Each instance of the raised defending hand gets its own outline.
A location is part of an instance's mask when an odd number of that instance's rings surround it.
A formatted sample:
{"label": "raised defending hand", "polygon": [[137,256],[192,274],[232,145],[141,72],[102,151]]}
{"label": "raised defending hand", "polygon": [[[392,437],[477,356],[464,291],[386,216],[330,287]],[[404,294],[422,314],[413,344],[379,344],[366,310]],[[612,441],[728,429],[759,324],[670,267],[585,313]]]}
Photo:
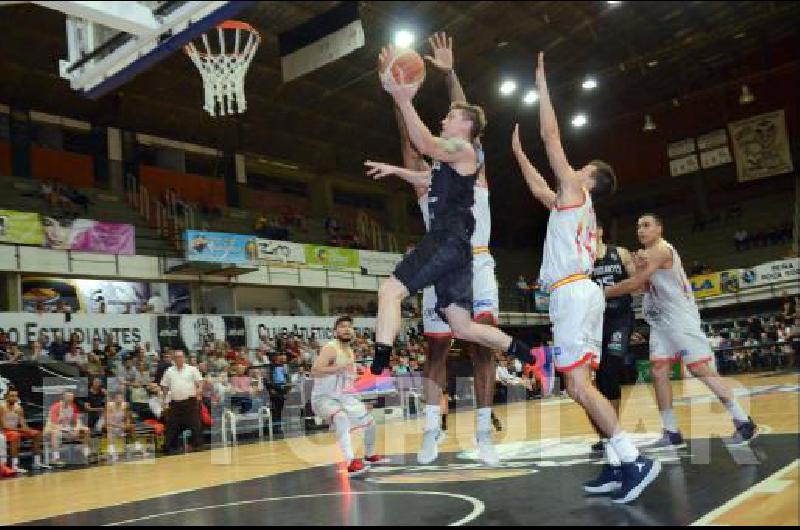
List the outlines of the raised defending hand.
{"label": "raised defending hand", "polygon": [[431,63],[436,68],[446,74],[453,70],[454,65],[453,52],[453,43],[452,38],[447,36],[445,32],[436,33],[428,39],[434,56],[426,55],[425,59]]}

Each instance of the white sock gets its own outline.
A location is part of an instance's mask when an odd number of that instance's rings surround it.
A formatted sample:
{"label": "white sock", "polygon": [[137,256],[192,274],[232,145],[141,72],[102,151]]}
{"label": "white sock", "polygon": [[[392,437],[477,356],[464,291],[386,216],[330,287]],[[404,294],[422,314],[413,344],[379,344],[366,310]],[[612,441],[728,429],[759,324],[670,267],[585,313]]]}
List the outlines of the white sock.
{"label": "white sock", "polygon": [[749,417],[745,410],[741,407],[736,399],[734,399],[729,401],[723,400],[724,405],[733,418],[735,420],[741,422],[749,422]]}
{"label": "white sock", "polygon": [[492,430],[491,419],[492,409],[488,407],[477,409],[477,432],[484,432]]}
{"label": "white sock", "polygon": [[58,451],[54,451],[53,454],[53,460],[58,461],[60,460],[60,452]]}
{"label": "white sock", "polygon": [[34,455],[33,460],[35,468],[41,466],[41,455]]}
{"label": "white sock", "polygon": [[613,449],[623,463],[630,463],[635,461],[639,456],[639,452],[626,433],[624,431],[609,439],[609,445],[613,446]]}
{"label": "white sock", "polygon": [[672,433],[678,433],[679,429],[677,423],[673,410],[671,408],[660,411],[660,413],[664,429]]}
{"label": "white sock", "polygon": [[337,441],[344,457],[348,464],[354,460],[354,454],[351,441],[350,432],[350,424],[346,415],[340,413],[335,415],[333,418],[333,422],[335,427]]}
{"label": "white sock", "polygon": [[90,450],[89,447],[84,447],[83,450],[83,456],[86,458],[88,458],[90,454]]}
{"label": "white sock", "polygon": [[11,460],[12,462],[12,466],[11,464],[12,469],[18,469],[19,465],[19,458],[12,458]]}
{"label": "white sock", "polygon": [[364,433],[364,437],[365,453],[367,457],[375,456],[376,436],[376,428],[374,422],[371,422],[370,425],[365,428]]}
{"label": "white sock", "polygon": [[607,459],[609,465],[613,467],[619,467],[621,464],[621,459],[612,445],[609,441],[606,441],[605,446],[605,452]]}
{"label": "white sock", "polygon": [[441,407],[437,405],[426,405],[424,411],[425,409],[425,423],[424,430],[428,431],[433,430],[440,430],[440,423]]}

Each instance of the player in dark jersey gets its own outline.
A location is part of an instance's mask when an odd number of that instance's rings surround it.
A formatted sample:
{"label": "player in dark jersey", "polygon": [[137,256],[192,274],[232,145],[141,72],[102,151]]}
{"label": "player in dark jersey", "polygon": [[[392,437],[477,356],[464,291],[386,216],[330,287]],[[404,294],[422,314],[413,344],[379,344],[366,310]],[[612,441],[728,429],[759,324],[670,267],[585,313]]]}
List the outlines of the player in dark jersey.
{"label": "player in dark jersey", "polygon": [[[430,229],[413,251],[406,255],[393,274],[380,288],[375,351],[372,368],[374,374],[380,374],[388,366],[393,344],[401,324],[400,306],[403,299],[429,285],[434,285],[437,297],[436,311],[450,326],[456,338],[525,358],[533,356],[538,375],[546,392],[552,389],[552,353],[535,350],[493,327],[472,322],[473,297],[472,292],[472,249],[470,241],[476,224],[472,211],[474,203],[474,188],[481,165],[476,143],[486,124],[482,108],[462,103],[453,104],[443,123],[440,137],[434,136],[421,120],[411,102],[419,87],[415,85],[398,85],[390,73],[382,77],[383,85],[393,97],[405,123],[409,138],[420,154],[433,160],[430,172],[413,170],[367,161],[368,173],[377,179],[394,174],[415,186],[429,186],[428,202]],[[438,417],[431,429],[438,429]]]}
{"label": "player in dark jersey", "polygon": [[[631,336],[635,322],[631,294],[619,297],[606,299],[606,306],[603,323],[602,355],[596,375],[596,382],[598,389],[611,403],[620,416],[621,384],[624,368],[624,360],[628,353]],[[602,288],[613,286],[635,275],[635,266],[629,251],[625,248],[606,244],[604,237],[605,227],[598,221],[597,228],[598,242],[597,255],[593,271],[592,278]],[[593,451],[600,452],[604,451],[604,440],[592,446]],[[595,427],[601,437],[599,430]]]}

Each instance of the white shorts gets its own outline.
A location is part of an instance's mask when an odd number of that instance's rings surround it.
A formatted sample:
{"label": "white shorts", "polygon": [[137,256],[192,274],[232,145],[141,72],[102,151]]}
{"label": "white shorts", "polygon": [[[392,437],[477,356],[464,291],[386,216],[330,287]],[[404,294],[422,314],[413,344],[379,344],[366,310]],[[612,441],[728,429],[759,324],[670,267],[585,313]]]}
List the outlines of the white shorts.
{"label": "white shorts", "polygon": [[650,362],[663,361],[675,362],[681,360],[686,367],[713,361],[714,357],[713,350],[707,337],[701,329],[689,330],[679,330],[667,328],[659,328],[651,327],[650,340]]}
{"label": "white shorts", "polygon": [[351,431],[369,426],[373,421],[372,415],[367,410],[365,405],[358,397],[351,395],[343,395],[336,397],[331,397],[325,396],[312,399],[312,410],[316,416],[328,422],[329,426],[333,424],[333,417],[340,412],[344,412],[347,416],[350,422],[350,427]]}
{"label": "white shorts", "polygon": [[560,372],[568,372],[588,362],[596,370],[599,366],[602,349],[603,321],[606,303],[603,293],[599,286],[590,280],[586,279],[569,283],[555,290],[550,297],[549,312],[552,324],[556,369]]}
{"label": "white shorts", "polygon": [[[499,320],[499,292],[495,274],[495,262],[490,253],[482,253],[473,256],[473,315],[476,320],[490,315],[496,325]],[[423,290],[423,317],[424,335],[430,337],[452,337],[452,331],[448,323],[441,318],[435,310],[437,300],[434,287],[430,286]]]}

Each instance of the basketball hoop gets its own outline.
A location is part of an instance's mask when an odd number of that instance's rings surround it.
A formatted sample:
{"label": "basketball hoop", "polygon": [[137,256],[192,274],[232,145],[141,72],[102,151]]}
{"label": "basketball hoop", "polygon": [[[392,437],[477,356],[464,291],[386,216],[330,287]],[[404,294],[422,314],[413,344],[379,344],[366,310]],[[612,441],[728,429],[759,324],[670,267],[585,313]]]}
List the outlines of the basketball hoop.
{"label": "basketball hoop", "polygon": [[[246,101],[244,87],[244,79],[261,39],[259,33],[247,23],[228,20],[216,26],[219,40],[219,49],[214,52],[209,44],[209,34],[201,35],[205,52],[198,51],[194,44],[190,43],[184,47],[184,51],[190,58],[200,72],[204,87],[204,109],[212,116],[242,113],[246,110]],[[226,48],[226,36],[229,40]],[[231,42],[233,47],[228,52]]]}

